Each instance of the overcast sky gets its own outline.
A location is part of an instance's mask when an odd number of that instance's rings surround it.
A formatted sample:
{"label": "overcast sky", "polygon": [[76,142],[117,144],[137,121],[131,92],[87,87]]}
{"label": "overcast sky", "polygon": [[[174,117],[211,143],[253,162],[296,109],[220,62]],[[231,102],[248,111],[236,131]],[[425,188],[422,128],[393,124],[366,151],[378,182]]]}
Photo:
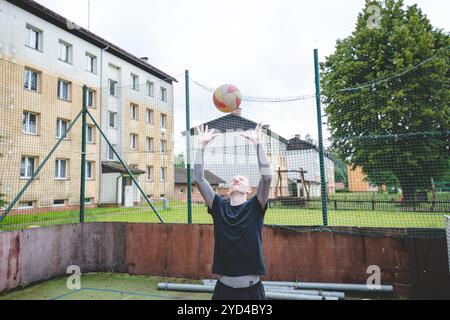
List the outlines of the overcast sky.
{"label": "overcast sky", "polygon": [[[357,15],[364,6],[365,0],[318,0],[310,1],[288,0],[231,0],[225,1],[203,0],[91,0],[90,30],[139,57],[147,56],[151,64],[174,76],[182,73],[188,68],[193,78],[211,87],[215,87],[223,83],[235,83],[246,96],[285,96],[314,92],[313,68],[313,49],[318,47],[321,58],[332,53],[336,39],[348,36],[354,28]],[[87,16],[88,0],[67,1],[55,0],[37,0],[42,4],[82,26],[87,27]],[[418,4],[430,19],[434,26],[450,30],[450,0],[405,0],[406,4]]]}
{"label": "overcast sky", "polygon": [[[189,69],[191,77],[205,85],[214,88],[224,83],[233,83],[247,96],[277,97],[294,96],[314,93],[314,76],[313,49],[318,47],[321,61],[334,51],[336,40],[349,36],[354,29],[358,13],[364,8],[365,0],[318,0],[310,1],[288,0],[230,0],[226,1],[204,0],[90,0],[90,30],[102,37],[139,57],[148,56],[149,63],[173,76],[183,75],[185,69]],[[249,119],[270,123],[273,130],[289,139],[297,133],[304,135],[308,132],[317,140],[314,101],[307,101],[308,105],[303,108],[295,106],[282,106],[283,112],[266,106],[246,108],[253,111]],[[87,29],[88,21],[88,0],[67,1],[55,0],[39,0],[37,1]],[[450,11],[450,0],[405,0],[406,4],[418,4],[435,26],[450,31],[448,15]],[[204,101],[204,110],[192,111],[192,125],[198,125],[208,113],[209,120],[223,115],[212,107],[210,95]],[[175,148],[177,153],[183,151],[184,143],[179,134],[183,129],[183,112],[175,112]],[[210,111],[218,113],[209,115]],[[329,135],[325,130],[325,138]]]}

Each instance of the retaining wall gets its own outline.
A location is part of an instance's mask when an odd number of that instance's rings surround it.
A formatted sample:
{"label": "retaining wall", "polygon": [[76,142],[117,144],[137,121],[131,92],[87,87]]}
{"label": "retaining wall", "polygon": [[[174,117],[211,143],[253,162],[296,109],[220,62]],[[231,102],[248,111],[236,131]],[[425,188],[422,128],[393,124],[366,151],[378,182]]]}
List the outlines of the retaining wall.
{"label": "retaining wall", "polygon": [[[0,292],[13,289],[21,285],[49,279],[64,275],[68,266],[77,264],[83,272],[101,272],[110,271],[159,276],[199,279],[212,277],[211,273],[214,237],[212,225],[100,223],[85,223],[0,233]],[[263,248],[267,272],[264,280],[349,283],[366,283],[368,265],[380,266],[382,283],[394,284],[395,293],[415,298],[450,298],[450,283],[446,241],[445,237],[437,239],[409,238],[391,235],[374,237],[362,234],[351,234],[351,228],[331,228],[331,232],[311,231],[304,230],[299,232],[278,228],[265,227],[263,233]]]}

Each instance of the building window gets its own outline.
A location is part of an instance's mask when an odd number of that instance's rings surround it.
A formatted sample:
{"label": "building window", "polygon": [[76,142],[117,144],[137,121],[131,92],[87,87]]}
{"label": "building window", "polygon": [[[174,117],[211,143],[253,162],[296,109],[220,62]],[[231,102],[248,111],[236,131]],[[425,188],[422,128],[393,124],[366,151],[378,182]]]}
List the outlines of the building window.
{"label": "building window", "polygon": [[147,137],[147,152],[151,152],[150,153],[154,152],[154,139],[151,137]]}
{"label": "building window", "polygon": [[86,71],[96,74],[97,72],[97,60],[96,56],[92,55],[93,54],[86,53]]}
{"label": "building window", "polygon": [[26,26],[27,30],[27,41],[26,45],[31,48],[37,50],[42,51],[43,36],[43,32],[38,29],[33,27],[29,25]]}
{"label": "building window", "polygon": [[147,81],[147,95],[151,97],[154,97],[154,83],[150,81]]}
{"label": "building window", "polygon": [[56,200],[53,201],[53,206],[57,207],[61,206],[65,206],[66,202],[66,200],[60,199]]}
{"label": "building window", "polygon": [[23,133],[36,135],[37,133],[37,129],[38,115],[35,113],[33,113],[25,111],[23,114]]}
{"label": "building window", "polygon": [[147,181],[152,182],[154,178],[154,167],[152,166],[147,166]]}
{"label": "building window", "polygon": [[25,209],[30,209],[34,208],[34,201],[21,201],[23,202],[19,202],[18,209],[24,210]]}
{"label": "building window", "polygon": [[134,134],[130,134],[130,149],[132,150],[136,150],[137,148],[138,135]]}
{"label": "building window", "polygon": [[161,144],[160,147],[161,153],[166,154],[167,152],[167,140],[161,140]]}
{"label": "building window", "polygon": [[133,90],[138,91],[139,91],[139,77],[137,75],[131,74],[132,86]]}
{"label": "building window", "polygon": [[147,123],[153,125],[154,123],[154,111],[150,109],[147,109]]}
{"label": "building window", "polygon": [[161,180],[162,182],[166,181],[167,177],[167,168],[165,167],[161,167]]}
{"label": "building window", "polygon": [[88,89],[86,95],[86,103],[87,107],[89,107],[93,108],[95,105],[95,91],[90,89]]}
{"label": "building window", "polygon": [[58,98],[63,100],[68,101],[70,100],[70,91],[71,83],[67,81],[63,80],[59,79],[61,80],[58,80]]}
{"label": "building window", "polygon": [[115,158],[114,149],[118,146],[114,144],[113,146],[112,144],[112,149],[110,146],[109,149],[108,156],[108,160],[112,160],[111,161],[115,160]]}
{"label": "building window", "polygon": [[31,69],[27,68],[25,68],[24,77],[24,88],[28,90],[35,91],[37,92],[39,89],[39,85],[40,73]]}
{"label": "building window", "polygon": [[87,128],[87,143],[92,144],[94,144],[95,143],[94,136],[95,129],[94,126],[90,125],[88,125]]}
{"label": "building window", "polygon": [[23,179],[30,179],[34,173],[35,171],[35,166],[38,158],[26,156],[22,156],[21,160],[20,173],[20,178]]}
{"label": "building window", "polygon": [[57,119],[57,123],[56,138],[60,139],[60,138],[64,137],[64,139],[67,139],[68,129],[69,125],[69,121],[62,119]]}
{"label": "building window", "polygon": [[93,179],[93,174],[94,162],[88,161],[86,163],[86,179],[91,180]]}
{"label": "building window", "polygon": [[131,104],[130,107],[130,118],[133,120],[138,120],[138,105],[134,104]]}
{"label": "building window", "polygon": [[116,128],[116,117],[117,113],[110,111],[108,112],[109,116],[109,126],[112,128]]}
{"label": "building window", "polygon": [[72,45],[62,40],[59,40],[59,60],[71,64],[72,62]]}
{"label": "building window", "polygon": [[117,85],[117,81],[116,81],[109,79],[109,92],[110,96],[112,96],[116,97],[117,95],[116,89]]}
{"label": "building window", "polygon": [[166,102],[167,102],[167,89],[162,87],[161,88],[161,101]]}
{"label": "building window", "polygon": [[61,159],[57,159],[55,163],[55,178],[58,179],[63,179],[61,180],[67,179],[67,170],[68,160]]}
{"label": "building window", "polygon": [[167,127],[167,115],[163,114],[161,114],[160,121],[160,125],[161,129],[166,129]]}

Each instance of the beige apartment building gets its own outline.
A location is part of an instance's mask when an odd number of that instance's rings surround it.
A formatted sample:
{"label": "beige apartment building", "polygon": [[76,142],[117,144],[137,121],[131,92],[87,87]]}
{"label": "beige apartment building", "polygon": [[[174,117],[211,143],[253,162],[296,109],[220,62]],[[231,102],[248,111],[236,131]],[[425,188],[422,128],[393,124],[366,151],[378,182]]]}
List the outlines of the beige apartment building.
{"label": "beige apartment building", "polygon": [[[48,159],[45,165],[14,207],[14,212],[65,210],[78,207],[80,201],[82,117],[74,123],[83,106],[83,84],[89,87],[86,102],[88,109],[116,151],[128,166],[147,196],[158,201],[162,197],[170,198],[174,191],[173,160],[172,156],[174,123],[173,112],[173,83],[177,80],[149,64],[147,58],[139,58],[75,24],[37,3],[29,0],[14,1],[0,0],[0,155],[0,190],[6,201],[11,202],[44,161],[60,138],[66,136]],[[88,117],[86,157],[86,202],[88,206],[135,206],[143,201],[143,197],[95,126],[93,121]]]}

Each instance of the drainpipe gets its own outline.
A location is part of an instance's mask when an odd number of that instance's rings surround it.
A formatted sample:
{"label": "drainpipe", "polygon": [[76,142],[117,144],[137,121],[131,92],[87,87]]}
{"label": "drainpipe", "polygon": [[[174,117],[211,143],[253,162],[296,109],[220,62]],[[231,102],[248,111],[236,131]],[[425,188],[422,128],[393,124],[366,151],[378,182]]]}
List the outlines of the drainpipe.
{"label": "drainpipe", "polygon": [[118,199],[119,201],[119,192],[123,191],[122,190],[122,188],[119,189],[119,181],[118,181],[122,176],[123,175],[119,175],[116,179],[116,204],[119,204]]}
{"label": "drainpipe", "polygon": [[[103,59],[104,51],[108,50],[109,46],[106,47],[102,49],[101,48],[100,63],[100,87],[99,85],[100,92],[99,105],[100,111],[99,109],[100,117],[100,125],[104,124],[103,123]],[[103,159],[102,158],[103,154],[102,153],[102,139],[100,136],[99,143],[99,147],[100,151],[99,158],[100,167],[99,180],[98,203],[100,204],[101,197],[102,191],[102,180],[101,163]]]}

